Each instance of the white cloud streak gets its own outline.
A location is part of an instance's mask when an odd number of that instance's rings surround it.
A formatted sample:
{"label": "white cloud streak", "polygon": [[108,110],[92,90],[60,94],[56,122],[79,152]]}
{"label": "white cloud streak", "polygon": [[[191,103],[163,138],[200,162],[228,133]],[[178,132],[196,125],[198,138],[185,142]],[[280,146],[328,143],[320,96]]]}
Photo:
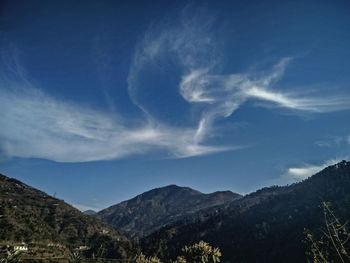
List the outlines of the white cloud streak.
{"label": "white cloud streak", "polygon": [[163,125],[159,123],[155,127],[148,123],[141,123],[135,126],[126,125],[124,120],[117,116],[58,100],[51,97],[38,90],[28,88],[17,92],[13,90],[0,90],[0,109],[2,113],[0,135],[2,149],[7,156],[44,158],[60,162],[79,162],[116,159],[135,154],[142,154],[158,150],[165,150],[170,152],[169,157],[186,157],[200,155],[225,150],[224,147],[207,146],[194,143],[193,138],[196,130],[188,128],[180,129]]}
{"label": "white cloud streak", "polygon": [[[259,106],[284,108],[289,110],[319,113],[350,109],[350,99],[342,96],[326,97],[318,96],[304,97],[292,92],[282,92],[275,88],[277,82],[282,78],[286,68],[292,58],[283,58],[269,70],[261,72],[251,72],[236,74],[218,74],[216,69],[220,62],[220,55],[216,46],[215,37],[211,34],[214,20],[212,17],[199,17],[186,15],[186,10],[182,14],[180,21],[166,28],[162,27],[151,27],[136,50],[128,79],[130,94],[135,104],[143,110],[149,118],[155,119],[147,107],[147,103],[143,103],[139,91],[148,88],[143,85],[142,78],[143,72],[153,67],[157,69],[156,64],[165,61],[177,61],[182,71],[179,84],[179,95],[193,107],[200,106],[202,110],[198,118],[195,139],[197,143],[204,141],[211,132],[216,120],[220,118],[230,117],[241,105],[250,100],[264,102]],[[201,24],[202,21],[209,21]]]}
{"label": "white cloud streak", "polygon": [[[350,99],[339,97],[327,98],[317,97],[305,98],[293,93],[288,93],[277,90],[274,86],[282,76],[291,59],[285,58],[268,71],[227,74],[219,74],[220,54],[215,38],[212,34],[214,21],[212,17],[189,16],[185,9],[176,23],[169,26],[153,26],[147,31],[143,40],[137,45],[130,68],[128,79],[128,91],[133,102],[144,112],[144,116],[136,125],[114,112],[112,114],[55,98],[41,91],[26,79],[21,68],[17,63],[14,71],[21,72],[14,83],[2,80],[0,90],[0,110],[2,114],[0,121],[0,148],[8,157],[41,158],[62,162],[80,162],[115,159],[137,154],[165,151],[168,158],[181,158],[202,155],[240,148],[240,146],[231,147],[206,145],[207,139],[214,129],[215,121],[220,118],[225,118],[233,114],[241,105],[250,100],[263,101],[264,105],[311,112],[326,112],[350,108]],[[145,83],[142,77],[150,70],[160,70],[162,63],[173,62],[180,68],[181,74],[178,78],[178,93],[190,107],[200,107],[200,113],[196,120],[196,125],[180,127],[155,117],[139,95],[139,91],[154,83]],[[291,170],[291,172],[297,174],[299,170]]]}
{"label": "white cloud streak", "polygon": [[325,168],[331,165],[338,163],[345,158],[341,159],[331,159],[317,165],[310,164],[306,164],[298,167],[291,167],[287,169],[285,174],[281,177],[285,182],[290,183],[301,181],[319,172]]}
{"label": "white cloud streak", "polygon": [[207,69],[194,70],[183,77],[180,86],[180,92],[184,99],[193,104],[206,104],[207,106],[199,122],[198,130],[200,129],[203,134],[205,130],[209,130],[215,120],[220,117],[227,117],[233,114],[241,105],[249,100],[257,100],[266,103],[260,106],[285,108],[291,110],[321,113],[349,109],[350,107],[350,102],[349,98],[337,97],[314,97],[306,98],[290,93],[290,94],[276,90],[273,87],[276,81],[281,78],[285,68],[291,59],[283,59],[280,63],[275,66],[272,71],[258,77],[257,74],[237,74],[225,75],[209,74]]}

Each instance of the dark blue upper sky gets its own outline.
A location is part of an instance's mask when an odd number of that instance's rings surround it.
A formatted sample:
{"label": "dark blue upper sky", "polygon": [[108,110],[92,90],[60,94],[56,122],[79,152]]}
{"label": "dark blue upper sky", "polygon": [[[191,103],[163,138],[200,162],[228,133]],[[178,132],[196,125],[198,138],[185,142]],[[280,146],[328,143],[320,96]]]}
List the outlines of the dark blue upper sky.
{"label": "dark blue upper sky", "polygon": [[0,171],[68,201],[81,209],[89,208],[100,209],[152,188],[169,184],[186,185],[205,192],[227,189],[242,193],[273,184],[286,184],[304,179],[324,167],[341,159],[348,159],[350,147],[350,3],[346,1],[135,1],[11,1],[0,2]]}

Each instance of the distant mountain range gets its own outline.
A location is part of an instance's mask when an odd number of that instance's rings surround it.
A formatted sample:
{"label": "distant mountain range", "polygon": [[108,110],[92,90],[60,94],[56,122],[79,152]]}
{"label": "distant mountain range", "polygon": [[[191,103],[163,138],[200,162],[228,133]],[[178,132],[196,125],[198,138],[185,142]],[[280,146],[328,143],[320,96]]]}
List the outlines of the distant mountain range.
{"label": "distant mountain range", "polygon": [[205,194],[187,187],[182,187],[174,185],[170,185],[146,192],[131,199],[105,209],[97,213],[97,216],[110,225],[119,230],[129,238],[140,238],[146,236],[167,225],[191,216],[200,212],[210,213],[209,211],[217,209],[222,207],[241,197],[241,195],[228,191],[224,191]]}
{"label": "distant mountain range", "polygon": [[229,207],[206,217],[197,219],[191,222],[177,222],[170,226],[166,226],[141,240],[141,246],[146,253],[158,255],[160,258],[173,259],[183,246],[203,240],[221,248],[224,262],[306,262],[304,235],[304,229],[306,228],[317,234],[321,233],[321,227],[324,227],[324,216],[320,205],[322,201],[331,202],[334,211],[343,223],[350,221],[350,162],[343,161],[335,165],[329,167],[302,182],[284,187],[276,187],[265,188],[230,203]]}
{"label": "distant mountain range", "polygon": [[8,245],[25,242],[25,243],[43,250],[53,250],[60,248],[62,255],[66,256],[75,249],[80,247],[89,248],[87,252],[91,254],[98,252],[102,245],[105,252],[104,256],[115,258],[130,258],[133,253],[133,246],[127,239],[118,232],[97,218],[92,217],[85,215],[63,201],[52,197],[21,182],[15,179],[0,175],[0,245]]}
{"label": "distant mountain range", "polygon": [[[158,256],[166,262],[174,258],[184,246],[203,240],[219,247],[223,255],[222,262],[306,262],[304,236],[304,227],[315,233],[320,233],[320,229],[323,224],[323,215],[320,206],[322,201],[331,202],[334,211],[343,223],[350,220],[350,162],[343,161],[335,165],[329,167],[302,182],[283,187],[276,186],[265,188],[244,196],[227,191],[204,194],[190,188],[171,185],[152,190],[98,212],[90,211],[81,212],[59,199],[52,197],[17,180],[0,175],[0,245],[23,242],[30,244],[59,244],[60,252],[66,255],[74,249],[83,247],[88,256],[96,255],[103,250],[104,257],[129,259],[139,251],[139,245],[145,254]],[[138,245],[129,241],[120,232],[132,239],[140,241]]]}
{"label": "distant mountain range", "polygon": [[98,214],[97,213],[96,211],[90,209],[85,211],[84,210],[83,214],[91,216],[94,215]]}

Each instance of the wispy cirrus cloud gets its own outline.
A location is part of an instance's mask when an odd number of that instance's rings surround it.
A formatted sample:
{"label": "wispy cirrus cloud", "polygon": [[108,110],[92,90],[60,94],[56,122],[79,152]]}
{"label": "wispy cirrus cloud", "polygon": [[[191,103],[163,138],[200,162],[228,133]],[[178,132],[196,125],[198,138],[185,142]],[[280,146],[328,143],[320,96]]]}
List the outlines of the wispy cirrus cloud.
{"label": "wispy cirrus cloud", "polygon": [[[2,114],[0,121],[0,150],[8,156],[30,158],[42,158],[62,162],[81,162],[122,158],[127,156],[155,152],[166,152],[166,158],[180,158],[202,155],[240,148],[245,146],[210,145],[207,139],[214,134],[216,121],[230,116],[247,101],[261,101],[260,107],[278,107],[293,110],[319,113],[346,109],[350,108],[349,98],[341,96],[326,98],[315,94],[309,97],[305,97],[292,90],[288,92],[279,90],[277,86],[292,58],[282,58],[273,67],[259,71],[224,74],[220,73],[222,51],[214,34],[215,17],[202,13],[198,15],[189,15],[188,6],[177,18],[175,22],[167,23],[159,23],[150,27],[141,41],[136,46],[128,76],[128,89],[130,97],[136,106],[145,114],[137,120],[129,121],[115,111],[111,113],[53,97],[42,90],[25,76],[25,71],[17,60],[8,67],[11,70],[3,70],[0,86],[0,110]],[[155,77],[164,65],[170,65],[176,68],[176,93],[189,107],[198,109],[192,125],[181,125],[156,117],[142,98],[139,93],[158,82],[156,77],[150,81],[146,76],[151,72]],[[173,98],[162,98],[165,102]],[[7,75],[11,75],[10,82]]]}
{"label": "wispy cirrus cloud", "polygon": [[185,157],[211,153],[224,150],[226,148],[194,144],[192,139],[196,130],[188,128],[169,127],[159,123],[155,126],[143,121],[136,125],[131,125],[125,122],[121,117],[59,100],[53,98],[39,90],[30,88],[15,90],[0,90],[0,109],[2,113],[0,135],[0,145],[6,155],[29,158],[42,158],[62,162],[79,162],[116,159],[131,155],[148,153],[157,150],[165,150],[169,152],[169,157]]}
{"label": "wispy cirrus cloud", "polygon": [[129,92],[135,104],[150,118],[154,120],[154,117],[140,95],[142,90],[148,88],[143,85],[144,72],[152,68],[156,71],[160,63],[167,61],[176,61],[181,71],[178,89],[179,94],[192,107],[199,107],[201,110],[197,120],[195,139],[197,143],[204,141],[211,132],[216,120],[230,116],[241,106],[248,101],[260,101],[259,106],[272,108],[277,107],[297,111],[320,113],[350,109],[350,101],[348,97],[340,96],[327,97],[317,94],[313,94],[306,97],[298,93],[292,89],[287,92],[279,90],[276,84],[282,77],[288,65],[292,62],[293,58],[282,58],[271,68],[260,71],[228,74],[220,74],[221,56],[216,39],[212,32],[215,22],[214,16],[202,15],[188,15],[188,8],[181,13],[179,21],[166,26],[153,26],[147,31],[143,40],[136,48],[128,79],[129,87]]}

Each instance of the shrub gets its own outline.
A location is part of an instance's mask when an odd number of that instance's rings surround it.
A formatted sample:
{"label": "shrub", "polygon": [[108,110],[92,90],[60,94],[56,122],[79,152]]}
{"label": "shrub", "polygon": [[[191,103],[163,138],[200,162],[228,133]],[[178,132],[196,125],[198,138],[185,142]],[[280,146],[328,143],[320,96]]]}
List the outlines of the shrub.
{"label": "shrub", "polygon": [[81,253],[75,252],[74,252],[70,255],[69,262],[70,263],[80,263],[82,262],[82,258],[80,254]]}
{"label": "shrub", "polygon": [[6,256],[0,259],[0,263],[16,263],[21,262],[21,256],[22,256],[20,252],[21,251],[7,251]]}
{"label": "shrub", "polygon": [[339,220],[335,215],[330,207],[330,204],[324,201],[321,205],[323,211],[325,227],[321,230],[321,235],[319,239],[316,239],[312,233],[308,230],[305,230],[305,239],[309,245],[309,249],[306,254],[307,254],[309,262],[317,263],[340,262],[344,263],[346,262],[350,262],[350,245],[349,247],[350,234],[347,227],[347,224],[341,224]]}
{"label": "shrub", "polygon": [[219,248],[214,248],[209,244],[203,241],[199,241],[201,242],[194,244],[190,246],[186,246],[182,249],[183,255],[179,256],[175,262],[178,263],[215,263],[220,262],[221,253]]}
{"label": "shrub", "polygon": [[137,255],[135,259],[135,262],[138,263],[161,263],[160,259],[156,257],[147,257],[143,254],[142,253],[138,255]]}

